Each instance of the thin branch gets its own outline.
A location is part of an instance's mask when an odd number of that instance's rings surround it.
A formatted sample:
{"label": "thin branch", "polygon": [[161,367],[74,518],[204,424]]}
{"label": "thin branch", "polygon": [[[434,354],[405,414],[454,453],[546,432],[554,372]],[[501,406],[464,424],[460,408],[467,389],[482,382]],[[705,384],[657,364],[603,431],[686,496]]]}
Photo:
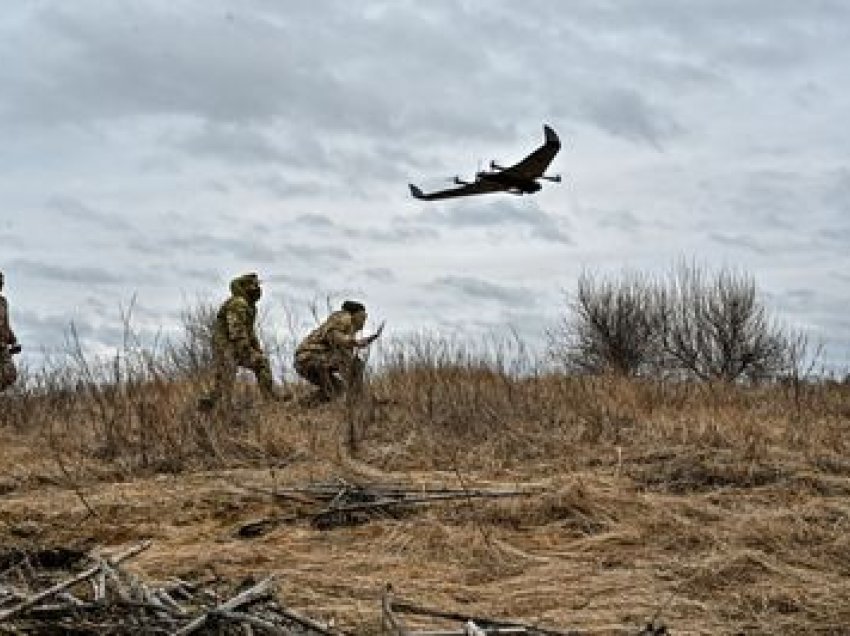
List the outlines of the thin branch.
{"label": "thin branch", "polygon": [[[98,564],[74,576],[30,597],[17,605],[0,612],[0,622],[7,620],[25,610],[79,582],[89,579],[102,571],[102,565]],[[151,541],[146,541],[108,560],[109,565],[114,566],[135,556],[153,545]]]}

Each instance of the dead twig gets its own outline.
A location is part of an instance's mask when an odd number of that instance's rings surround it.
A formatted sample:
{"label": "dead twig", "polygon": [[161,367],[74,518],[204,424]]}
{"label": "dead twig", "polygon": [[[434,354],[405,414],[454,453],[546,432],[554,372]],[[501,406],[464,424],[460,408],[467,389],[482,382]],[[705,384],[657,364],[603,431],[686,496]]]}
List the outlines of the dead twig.
{"label": "dead twig", "polygon": [[[0,622],[4,621],[50,597],[82,581],[89,579],[102,571],[102,564],[98,564],[74,576],[30,597],[18,604],[0,612]],[[152,541],[146,541],[107,560],[108,565],[114,566],[135,556],[152,546]]]}
{"label": "dead twig", "polygon": [[278,607],[276,611],[289,619],[320,634],[327,636],[337,636],[342,633],[335,630],[330,627],[319,622],[304,616],[290,609],[283,607]]}
{"label": "dead twig", "polygon": [[392,600],[390,607],[391,611],[416,615],[453,620],[466,623],[471,621],[478,626],[483,626],[487,631],[491,628],[516,628],[525,629],[530,634],[544,636],[581,636],[580,632],[572,630],[568,631],[554,630],[516,621],[497,619],[479,616],[475,616],[459,613],[428,608],[403,600]]}
{"label": "dead twig", "polygon": [[394,614],[394,605],[392,597],[392,588],[390,584],[387,584],[382,597],[382,625],[384,630],[389,629],[392,636],[409,636],[409,633],[401,620]]}
{"label": "dead twig", "polygon": [[203,626],[209,619],[213,615],[218,612],[226,612],[234,610],[239,607],[255,601],[268,595],[270,590],[275,584],[275,576],[271,575],[250,588],[245,590],[229,600],[206,612],[199,616],[183,627],[175,632],[173,636],[184,636],[194,632]]}
{"label": "dead twig", "polygon": [[222,618],[236,623],[249,625],[261,629],[265,633],[280,636],[286,636],[290,634],[290,631],[269,621],[257,617],[250,614],[226,610],[212,610],[211,616],[217,618]]}

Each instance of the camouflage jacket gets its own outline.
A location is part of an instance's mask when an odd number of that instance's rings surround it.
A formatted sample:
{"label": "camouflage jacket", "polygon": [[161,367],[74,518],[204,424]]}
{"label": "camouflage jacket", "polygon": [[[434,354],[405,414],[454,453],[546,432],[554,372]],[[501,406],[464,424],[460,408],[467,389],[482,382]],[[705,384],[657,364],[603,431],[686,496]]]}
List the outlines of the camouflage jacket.
{"label": "camouflage jacket", "polygon": [[244,355],[252,351],[262,351],[255,331],[256,309],[256,304],[247,297],[246,286],[250,282],[243,276],[232,280],[230,286],[232,296],[223,303],[217,313],[214,325],[213,340],[214,347],[219,350],[229,350],[239,355]]}
{"label": "camouflage jacket", "polygon": [[6,298],[0,295],[0,345],[9,345],[17,343],[16,337],[10,325],[8,310],[8,304]]}
{"label": "camouflage jacket", "polygon": [[310,333],[298,346],[296,352],[296,357],[302,357],[318,354],[339,356],[343,358],[350,358],[357,343],[355,327],[350,312],[340,310],[331,314],[324,323]]}

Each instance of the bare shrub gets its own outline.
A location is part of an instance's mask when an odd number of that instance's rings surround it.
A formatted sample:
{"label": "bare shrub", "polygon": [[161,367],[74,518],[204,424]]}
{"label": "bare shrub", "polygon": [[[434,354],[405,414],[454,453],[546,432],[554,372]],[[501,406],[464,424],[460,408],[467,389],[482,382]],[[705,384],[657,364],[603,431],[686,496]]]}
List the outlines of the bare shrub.
{"label": "bare shrub", "polygon": [[607,371],[625,375],[637,375],[647,371],[654,363],[658,348],[656,340],[659,331],[654,303],[659,298],[652,283],[637,275],[627,275],[620,280],[599,278],[584,272],[579,278],[575,296],[568,305],[570,311],[557,328],[548,334],[550,354],[568,369],[583,372],[599,373]]}
{"label": "bare shrub", "polygon": [[667,368],[683,371],[702,380],[733,381],[743,377],[759,380],[775,377],[789,369],[799,340],[772,320],[757,294],[755,282],[752,276],[725,268],[712,277],[697,266],[682,264],[670,277],[657,306],[663,310],[660,319],[662,352],[667,358]]}
{"label": "bare shrub", "polygon": [[726,268],[712,274],[695,265],[682,264],[665,279],[657,281],[635,274],[627,274],[619,279],[607,279],[584,273],[579,279],[575,296],[568,302],[567,311],[559,326],[548,334],[550,354],[570,371],[598,373],[609,372],[625,375],[670,376],[682,379],[693,378],[704,381],[720,380],[728,382],[744,379],[758,381],[799,374],[801,365],[807,363],[806,337],[781,326],[771,317],[759,296],[752,276]]}
{"label": "bare shrub", "polygon": [[208,303],[201,302],[184,310],[181,314],[182,332],[182,338],[170,343],[165,352],[164,359],[170,367],[172,373],[185,376],[194,376],[207,371],[211,367],[213,358],[212,347],[213,332],[216,316],[216,308]]}

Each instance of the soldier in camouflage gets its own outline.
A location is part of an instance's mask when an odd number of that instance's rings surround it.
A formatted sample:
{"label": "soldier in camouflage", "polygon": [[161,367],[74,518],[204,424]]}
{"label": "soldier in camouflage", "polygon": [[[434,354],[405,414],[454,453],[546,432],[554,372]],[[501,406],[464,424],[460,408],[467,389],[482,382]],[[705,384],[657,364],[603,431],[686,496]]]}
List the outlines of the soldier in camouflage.
{"label": "soldier in camouflage", "polygon": [[343,303],[341,309],[332,313],[324,323],[310,333],[299,345],[296,350],[294,364],[296,372],[303,378],[318,388],[318,397],[320,401],[329,401],[344,392],[351,394],[361,389],[364,365],[361,359],[356,355],[356,351],[367,347],[382,335],[383,325],[373,334],[367,337],[359,338],[355,335],[362,330],[366,321],[367,315],[364,305],[360,302],[348,300]]}
{"label": "soldier in camouflage", "polygon": [[[6,298],[0,294],[0,392],[6,389],[14,384],[17,378],[17,371],[12,358],[13,354],[20,352],[20,346],[14,333],[11,329],[8,310],[8,304]],[[4,285],[4,275],[0,271],[0,291],[1,293]]]}
{"label": "soldier in camouflage", "polygon": [[263,352],[255,331],[256,305],[262,295],[259,278],[254,272],[234,278],[230,284],[231,296],[218,310],[213,328],[212,345],[214,364],[214,385],[212,391],[199,400],[199,407],[203,410],[211,409],[223,398],[226,404],[230,405],[235,378],[239,367],[250,369],[254,372],[261,392],[267,399],[277,399],[278,395],[274,389],[272,373],[269,361]]}

